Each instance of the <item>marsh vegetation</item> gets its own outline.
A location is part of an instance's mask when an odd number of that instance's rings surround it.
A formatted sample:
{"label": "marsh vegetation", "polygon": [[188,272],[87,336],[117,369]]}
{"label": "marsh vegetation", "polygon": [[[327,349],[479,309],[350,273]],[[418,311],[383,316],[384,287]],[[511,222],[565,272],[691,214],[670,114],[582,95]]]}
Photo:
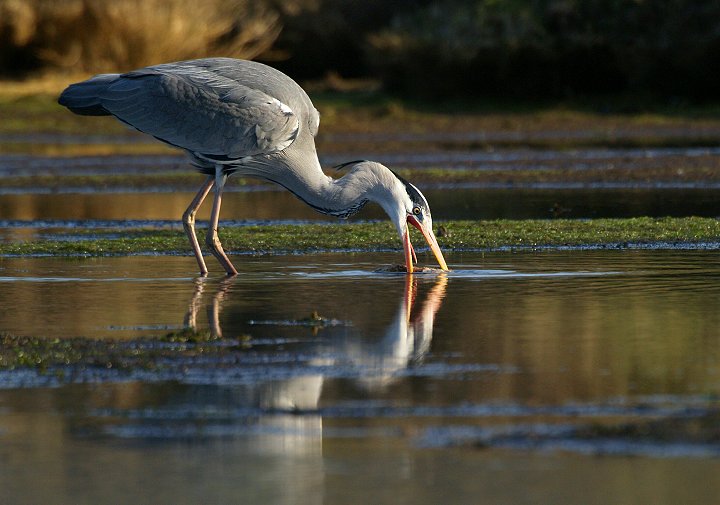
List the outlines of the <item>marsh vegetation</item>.
{"label": "marsh vegetation", "polygon": [[[720,115],[717,108],[718,2],[401,0],[186,1],[0,0],[0,104],[0,444],[2,497],[8,502],[67,503],[139,502],[386,503],[710,503],[719,495],[719,383]],[[107,118],[75,117],[55,104],[64,85],[93,73],[211,54],[256,58],[283,69],[306,86],[322,116],[318,152],[329,176],[343,160],[378,159],[420,187],[432,206],[435,230],[452,272],[420,271],[410,277],[392,266],[401,259],[400,240],[381,209],[369,206],[350,223],[329,222],[290,195],[253,180],[230,180],[219,234],[242,274],[199,277],[178,219],[202,180],[180,154]],[[203,233],[209,209],[200,209],[198,228]],[[418,248],[420,263],[434,263]]]}

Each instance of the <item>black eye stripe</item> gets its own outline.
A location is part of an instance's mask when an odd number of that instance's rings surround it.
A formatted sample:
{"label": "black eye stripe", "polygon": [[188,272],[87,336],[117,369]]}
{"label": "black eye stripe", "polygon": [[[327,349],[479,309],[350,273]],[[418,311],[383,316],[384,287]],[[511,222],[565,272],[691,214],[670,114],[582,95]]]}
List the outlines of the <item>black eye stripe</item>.
{"label": "black eye stripe", "polygon": [[429,207],[425,198],[416,187],[400,176],[391,170],[391,171],[403,184],[409,197],[413,204],[421,208],[421,209]]}

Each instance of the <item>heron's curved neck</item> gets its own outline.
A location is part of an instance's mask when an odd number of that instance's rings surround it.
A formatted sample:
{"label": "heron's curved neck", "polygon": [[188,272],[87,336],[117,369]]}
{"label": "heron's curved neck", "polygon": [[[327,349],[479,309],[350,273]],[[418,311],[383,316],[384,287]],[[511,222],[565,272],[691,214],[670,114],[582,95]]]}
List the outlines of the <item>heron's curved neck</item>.
{"label": "heron's curved neck", "polygon": [[299,157],[296,152],[273,158],[273,162],[283,165],[258,175],[281,185],[307,204],[319,212],[341,218],[346,218],[356,213],[369,201],[381,201],[380,192],[394,181],[386,180],[393,176],[386,168],[387,175],[381,170],[364,167],[356,167],[338,180],[324,174],[314,151]]}
{"label": "heron's curved neck", "polygon": [[360,171],[353,170],[337,180],[322,173],[313,171],[311,176],[307,173],[298,174],[295,180],[298,184],[286,187],[307,204],[319,212],[341,218],[348,218],[361,210],[368,201],[372,200],[376,181],[368,177]]}

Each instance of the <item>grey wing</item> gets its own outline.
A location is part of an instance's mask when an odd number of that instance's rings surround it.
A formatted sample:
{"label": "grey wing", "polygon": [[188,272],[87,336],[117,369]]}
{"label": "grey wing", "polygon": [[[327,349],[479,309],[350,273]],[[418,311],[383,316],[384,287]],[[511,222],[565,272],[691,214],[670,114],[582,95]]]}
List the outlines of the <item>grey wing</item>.
{"label": "grey wing", "polygon": [[200,155],[206,155],[212,158],[235,158],[277,152],[289,147],[297,136],[300,125],[298,117],[289,106],[260,91],[201,69],[165,71],[148,68],[121,75],[115,82],[105,88],[99,97],[103,108],[124,122],[165,142]]}

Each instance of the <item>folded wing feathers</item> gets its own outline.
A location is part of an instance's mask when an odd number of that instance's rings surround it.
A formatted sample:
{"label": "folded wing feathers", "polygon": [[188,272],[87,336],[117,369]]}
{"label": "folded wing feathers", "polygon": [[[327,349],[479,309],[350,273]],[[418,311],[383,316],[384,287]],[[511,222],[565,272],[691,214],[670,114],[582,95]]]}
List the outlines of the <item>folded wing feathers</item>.
{"label": "folded wing feathers", "polygon": [[123,121],[142,131],[173,145],[192,151],[235,158],[258,154],[268,154],[286,149],[297,137],[300,127],[298,117],[288,105],[262,92],[203,69],[174,68],[171,73],[159,67],[123,74],[99,95],[104,108]]}
{"label": "folded wing feathers", "polygon": [[[266,125],[262,124],[255,125],[255,132],[258,146],[264,150],[273,150],[281,151],[288,147],[295,139],[299,130],[299,122],[290,107],[274,98],[272,98],[264,103],[268,106],[268,111],[272,111],[274,115],[278,117],[278,121],[270,123],[276,128],[268,130]],[[287,136],[288,129],[290,130]]]}

